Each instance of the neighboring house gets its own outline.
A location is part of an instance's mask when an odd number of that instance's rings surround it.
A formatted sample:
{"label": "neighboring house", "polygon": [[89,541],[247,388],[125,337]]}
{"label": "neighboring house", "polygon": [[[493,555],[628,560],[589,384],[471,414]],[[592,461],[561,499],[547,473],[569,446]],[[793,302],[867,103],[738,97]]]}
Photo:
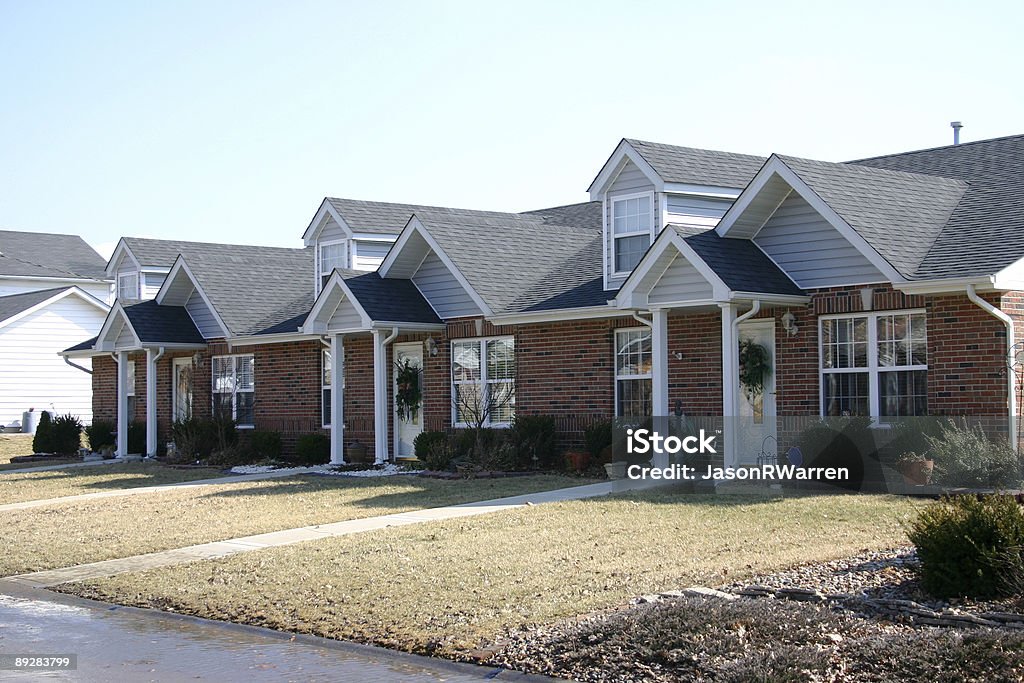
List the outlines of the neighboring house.
{"label": "neighboring house", "polygon": [[111,283],[104,273],[104,261],[81,237],[70,235],[0,230],[0,424],[5,425],[20,419],[29,408],[76,414],[86,423],[91,422],[92,404],[88,359],[82,361],[79,368],[68,365],[59,353],[85,335],[95,335],[105,319],[112,298]]}
{"label": "neighboring house", "polygon": [[[209,415],[214,404],[229,410],[243,428],[274,429],[287,435],[329,429],[336,463],[353,440],[372,445],[378,460],[410,456],[416,433],[466,424],[459,396],[514,389],[515,401],[491,415],[490,425],[503,428],[518,414],[553,414],[565,430],[610,415],[754,416],[767,426],[783,416],[860,415],[882,418],[965,413],[1007,419],[1017,414],[1016,343],[1024,328],[1024,135],[842,163],[813,161],[777,155],[764,158],[629,140],[622,140],[589,186],[591,202],[517,214],[326,199],[304,235],[306,250],[259,251],[256,247],[180,250],[153,302],[115,304],[98,337],[66,351],[69,357],[94,357],[95,413],[118,420],[146,419],[152,453],[176,416]],[[765,392],[754,399],[739,388],[739,344],[755,340],[770,352],[772,369]],[[397,419],[394,401],[394,364],[407,360],[423,368],[423,407],[412,419]],[[754,461],[757,452],[733,444],[726,456],[730,463]],[[379,247],[393,242],[374,273],[352,269],[375,266]],[[119,449],[126,448],[126,429],[119,429]]]}
{"label": "neighboring house", "polygon": [[0,297],[0,424],[6,425],[22,418],[22,413],[33,407],[37,412],[47,410],[61,414],[72,413],[88,424],[92,419],[92,381],[89,373],[89,358],[79,361],[80,367],[71,367],[60,355],[63,350],[86,335],[95,334],[103,322],[109,309],[105,303],[78,287],[62,287]]}

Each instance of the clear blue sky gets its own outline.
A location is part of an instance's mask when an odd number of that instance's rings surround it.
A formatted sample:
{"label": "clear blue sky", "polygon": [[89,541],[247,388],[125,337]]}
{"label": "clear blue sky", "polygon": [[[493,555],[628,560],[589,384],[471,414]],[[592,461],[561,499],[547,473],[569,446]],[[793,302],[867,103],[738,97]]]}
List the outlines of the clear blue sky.
{"label": "clear blue sky", "polygon": [[301,246],[301,235],[324,195],[514,211],[586,200],[585,188],[620,138],[628,137],[757,154],[782,153],[837,161],[950,143],[950,120],[964,120],[964,141],[1024,132],[1022,2],[983,2],[585,2],[75,2],[0,0],[0,228],[78,233],[104,252],[122,235]]}

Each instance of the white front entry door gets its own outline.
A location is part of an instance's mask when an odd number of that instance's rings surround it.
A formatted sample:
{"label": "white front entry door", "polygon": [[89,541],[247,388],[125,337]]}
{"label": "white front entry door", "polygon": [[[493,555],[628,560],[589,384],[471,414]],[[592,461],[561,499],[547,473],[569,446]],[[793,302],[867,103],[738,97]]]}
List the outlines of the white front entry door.
{"label": "white front entry door", "polygon": [[191,357],[173,358],[172,397],[172,420],[181,421],[190,419],[192,415],[193,391],[193,365]]}
{"label": "white front entry door", "polygon": [[738,387],[739,397],[739,414],[738,463],[756,463],[760,456],[766,455],[770,458],[777,455],[776,387],[775,346],[774,319],[766,320],[748,320],[739,325],[739,342],[749,341],[764,347],[768,353],[770,372],[766,373],[763,384],[763,391],[758,394],[751,394],[742,384]]}
{"label": "white front entry door", "polygon": [[[415,454],[413,443],[415,439],[423,430],[423,400],[424,396],[422,371],[423,365],[423,344],[419,342],[412,343],[402,343],[394,345],[395,377],[394,395],[396,399],[393,403],[395,431],[394,439],[395,445],[395,458],[412,458]],[[419,376],[420,400],[419,409],[414,411],[411,416],[400,416],[398,412],[397,398],[399,391],[397,379],[399,368],[404,366],[407,360],[412,367],[420,368],[421,372]]]}

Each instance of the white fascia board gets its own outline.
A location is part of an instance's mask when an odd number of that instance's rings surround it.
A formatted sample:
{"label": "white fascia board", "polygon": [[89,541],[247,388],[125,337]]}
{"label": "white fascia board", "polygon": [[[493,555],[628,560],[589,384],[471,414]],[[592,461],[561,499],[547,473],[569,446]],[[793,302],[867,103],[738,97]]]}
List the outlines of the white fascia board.
{"label": "white fascia board", "polygon": [[365,241],[393,242],[397,240],[399,236],[398,234],[387,234],[365,233],[352,233],[352,239],[356,240]]}
{"label": "white fascia board", "polygon": [[395,321],[371,321],[371,329],[381,329],[392,330],[397,328],[402,332],[440,332],[446,330],[446,325],[442,323],[415,323]]}
{"label": "white fascia board", "polygon": [[85,302],[94,306],[99,310],[105,313],[110,310],[109,306],[76,286],[70,286],[69,288],[52,296],[45,300],[8,318],[0,321],[0,328],[7,326],[69,296],[77,296]]}
{"label": "white fascia board", "polygon": [[893,284],[894,288],[906,294],[914,295],[956,293],[964,293],[968,285],[974,285],[978,290],[989,291],[1000,289],[1015,289],[1015,287],[998,287],[995,276],[982,276],[980,277],[937,279],[904,282]]}
{"label": "white fascia board", "polygon": [[123,237],[121,237],[118,242],[112,255],[105,268],[105,272],[112,278],[116,275],[117,266],[122,256],[127,255],[135,265],[136,268],[141,268],[141,264],[128,247]]}
{"label": "white fascia board", "polygon": [[[773,175],[777,175],[798,194],[893,284],[905,282],[905,278],[829,205],[823,200],[791,169],[778,156],[773,154],[733,205],[727,212],[716,228],[719,235],[726,238],[734,223]],[[752,241],[756,234],[749,237]]]}
{"label": "white fascia board", "polygon": [[168,274],[172,270],[168,267],[147,267],[149,266],[140,268],[140,271],[145,274]]}
{"label": "white fascia board", "polygon": [[413,234],[419,234],[429,247],[437,256],[478,307],[480,314],[486,317],[494,315],[490,308],[470,284],[466,278],[440,246],[415,214],[410,219],[398,241],[392,247],[377,271],[382,278],[386,277],[397,256]]}
{"label": "white fascia board", "polygon": [[529,313],[499,314],[487,318],[488,321],[495,325],[520,325],[540,323],[621,317],[624,313],[620,309],[608,305],[603,306],[576,308],[548,311],[541,311]]}
{"label": "white fascia board", "polygon": [[335,295],[339,291],[342,297],[329,311],[332,316],[335,309],[347,299],[352,303],[360,317],[364,329],[369,329],[372,321],[360,303],[354,296],[338,272],[334,271],[322,289],[304,323],[299,329],[303,334],[321,334],[327,332],[326,322],[320,322],[316,319],[326,311],[330,301]]}
{"label": "white fascia board", "polygon": [[120,302],[116,302],[110,310],[97,336],[96,349],[102,351],[114,351],[114,347],[116,340],[116,336],[119,336],[121,328],[118,328],[118,335],[115,335],[114,339],[107,340],[116,322],[120,321],[122,325],[127,327],[132,335],[135,343],[135,348],[142,348],[141,342]]}
{"label": "white fascia board", "polygon": [[634,163],[641,171],[655,186],[655,191],[661,192],[665,191],[665,184],[662,178],[646,160],[631,146],[627,140],[623,139],[618,145],[588,188],[592,202],[603,198],[605,190],[615,179],[621,171],[624,160],[628,159]]}
{"label": "white fascia board", "polygon": [[774,304],[800,306],[808,304],[811,300],[811,296],[801,295],[788,295],[765,293],[742,291],[731,291],[729,294],[729,301],[746,300],[759,300],[766,304]]}
{"label": "white fascia board", "polygon": [[353,233],[351,229],[342,217],[325,197],[316,214],[303,234],[304,246],[313,246],[316,242],[319,226],[325,216],[329,216],[333,218],[347,235],[351,237]]}
{"label": "white fascia board", "polygon": [[185,261],[184,256],[179,254],[171,268],[155,298],[157,304],[162,305],[170,285],[178,277],[187,277],[194,289],[200,296],[214,317],[220,329],[220,337],[225,338],[229,336],[227,326]]}
{"label": "white fascia board", "polygon": [[697,197],[707,197],[736,199],[742,193],[741,189],[718,186],[709,186],[693,184],[679,183],[665,183],[664,188],[665,193],[676,194],[691,195]]}

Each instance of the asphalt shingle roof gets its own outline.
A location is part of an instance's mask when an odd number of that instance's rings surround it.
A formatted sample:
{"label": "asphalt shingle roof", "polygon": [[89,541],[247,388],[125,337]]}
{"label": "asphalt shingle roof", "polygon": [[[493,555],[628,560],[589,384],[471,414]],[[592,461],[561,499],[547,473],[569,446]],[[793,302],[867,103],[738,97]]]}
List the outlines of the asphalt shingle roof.
{"label": "asphalt shingle roof", "polygon": [[371,272],[337,269],[354,296],[372,320],[383,322],[431,323],[440,325],[441,321],[411,280],[386,278],[381,278],[377,272]]}
{"label": "asphalt shingle roof", "polygon": [[[124,307],[124,312],[142,343],[160,343],[205,344],[205,340],[200,333],[185,308],[181,306],[160,306],[153,299]],[[76,346],[68,350],[77,350]]]}
{"label": "asphalt shingle roof", "polygon": [[968,187],[922,258],[913,275],[918,279],[957,277],[993,274],[1024,257],[1024,134],[853,161],[846,164],[914,173],[956,178],[966,182]]}
{"label": "asphalt shingle roof", "polygon": [[722,238],[714,229],[695,229],[691,227],[671,224],[668,229],[674,229],[699,256],[723,281],[732,291],[803,296],[803,291],[751,241],[743,239]]}
{"label": "asphalt shingle roof", "polygon": [[66,290],[71,287],[60,287],[10,295],[0,297],[0,323],[29,309]]}
{"label": "asphalt shingle roof", "polygon": [[0,276],[52,277],[109,281],[104,271],[105,264],[103,258],[79,236],[73,235],[0,230]]}
{"label": "asphalt shingle roof", "polygon": [[502,212],[479,211],[433,206],[335,198],[325,198],[354,232],[377,234],[399,234],[408,222],[412,215],[419,212],[462,213],[470,212],[485,215],[502,216]]}
{"label": "asphalt shingle roof", "polygon": [[94,337],[89,339],[64,350],[64,353],[78,351],[91,351],[95,345],[99,337]]}
{"label": "asphalt shingle roof", "polygon": [[754,176],[765,162],[765,158],[758,156],[678,146],[627,138],[626,140],[654,169],[665,182],[682,183],[737,188],[744,188]]}
{"label": "asphalt shingle roof", "polygon": [[962,180],[840,163],[835,163],[779,156],[808,186],[852,227],[904,277],[913,278],[929,247],[935,241],[969,185]]}

